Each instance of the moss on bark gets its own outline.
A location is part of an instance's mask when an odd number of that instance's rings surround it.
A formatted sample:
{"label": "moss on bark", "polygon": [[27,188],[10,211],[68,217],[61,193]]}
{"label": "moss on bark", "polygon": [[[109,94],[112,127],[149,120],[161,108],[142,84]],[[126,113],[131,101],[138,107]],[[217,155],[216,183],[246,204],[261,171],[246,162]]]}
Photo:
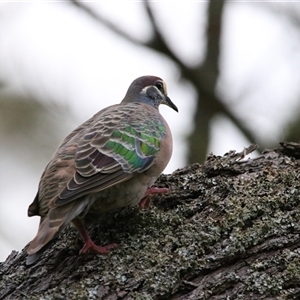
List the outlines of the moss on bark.
{"label": "moss on bark", "polygon": [[92,254],[79,256],[78,252],[83,245],[74,228],[67,228],[36,264],[30,267],[25,266],[25,249],[19,253],[13,251],[6,261],[0,264],[0,299],[300,299],[300,293],[300,177],[298,155],[300,148],[298,144],[284,143],[281,149],[266,152],[254,159],[248,159],[243,157],[254,150],[256,146],[251,146],[240,153],[232,151],[222,156],[209,155],[204,165],[194,164],[176,171],[170,175],[162,175],[157,182],[158,186],[169,187],[169,193],[153,197],[153,206],[148,210],[128,209],[99,216],[99,224],[91,228],[92,236],[99,245],[117,241],[120,246],[105,257]]}

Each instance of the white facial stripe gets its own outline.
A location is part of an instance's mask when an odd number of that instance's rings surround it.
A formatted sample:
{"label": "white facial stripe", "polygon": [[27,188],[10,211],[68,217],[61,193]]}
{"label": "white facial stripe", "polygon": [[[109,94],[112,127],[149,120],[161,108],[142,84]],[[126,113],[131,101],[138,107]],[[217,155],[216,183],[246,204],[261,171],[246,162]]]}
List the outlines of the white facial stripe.
{"label": "white facial stripe", "polygon": [[[146,94],[148,89],[154,87],[161,96],[163,99],[164,95],[156,86],[148,86],[144,87],[141,91],[141,94]],[[163,83],[164,89],[166,92],[166,86],[164,82]]]}
{"label": "white facial stripe", "polygon": [[146,94],[147,90],[149,87],[150,86],[146,86],[146,87],[142,89],[141,94]]}

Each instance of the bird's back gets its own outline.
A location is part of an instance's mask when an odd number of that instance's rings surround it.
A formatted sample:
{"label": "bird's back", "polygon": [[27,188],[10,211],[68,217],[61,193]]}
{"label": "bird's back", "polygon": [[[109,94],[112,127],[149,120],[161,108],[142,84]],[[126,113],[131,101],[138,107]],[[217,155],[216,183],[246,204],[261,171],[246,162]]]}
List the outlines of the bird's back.
{"label": "bird's back", "polygon": [[[55,206],[54,202],[72,179],[77,171],[76,160],[76,156],[79,156],[78,150],[80,145],[87,145],[91,144],[96,148],[100,148],[106,143],[106,151],[110,153],[110,157],[114,159],[118,158],[122,171],[129,174],[132,172],[136,173],[147,168],[147,164],[152,177],[157,177],[163,170],[167,164],[172,154],[172,138],[170,130],[167,124],[158,111],[149,105],[138,103],[129,103],[125,105],[114,105],[102,110],[77,128],[65,138],[46,167],[39,184],[39,188],[37,196],[33,203],[29,206],[28,213],[30,216],[35,215],[39,215],[43,217],[47,214],[50,208]],[[132,150],[127,155],[123,155],[124,148]],[[137,143],[141,143],[138,148],[140,152],[136,152]],[[159,152],[162,147],[163,155],[159,155]],[[151,169],[151,164],[155,163],[155,167]],[[101,185],[97,190],[102,190]],[[154,160],[152,156],[156,156]]]}

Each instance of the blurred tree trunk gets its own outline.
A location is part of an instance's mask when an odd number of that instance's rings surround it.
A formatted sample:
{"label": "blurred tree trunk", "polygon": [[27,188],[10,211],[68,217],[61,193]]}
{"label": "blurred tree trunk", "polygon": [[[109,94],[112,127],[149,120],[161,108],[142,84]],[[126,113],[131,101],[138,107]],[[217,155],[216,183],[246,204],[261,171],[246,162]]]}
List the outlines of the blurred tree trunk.
{"label": "blurred tree trunk", "polygon": [[25,266],[25,249],[20,253],[13,251],[4,263],[0,263],[0,299],[260,299],[300,299],[300,171],[300,144],[283,143],[281,149],[266,152],[260,157],[253,159],[243,159],[245,155],[253,151],[256,147],[252,146],[239,153],[232,151],[222,157],[210,155],[203,165],[194,164],[168,175],[162,175],[156,185],[170,187],[169,194],[153,197],[153,207],[147,210],[129,209],[104,215],[99,220],[99,225],[91,228],[93,237],[99,245],[116,241],[121,245],[107,256],[91,255],[79,256],[78,252],[82,245],[74,228],[67,228],[36,264],[30,267]]}
{"label": "blurred tree trunk", "polygon": [[210,124],[212,119],[219,109],[217,96],[215,92],[216,90],[216,86],[219,75],[219,66],[220,46],[222,15],[224,5],[224,1],[210,1],[208,8],[208,23],[206,33],[207,39],[207,43],[205,59],[201,66],[196,68],[194,76],[186,74],[187,78],[193,78],[193,84],[196,89],[198,97],[196,107],[196,111],[194,119],[194,128],[189,137],[188,138],[188,162],[193,163],[203,161],[207,154],[210,135]]}

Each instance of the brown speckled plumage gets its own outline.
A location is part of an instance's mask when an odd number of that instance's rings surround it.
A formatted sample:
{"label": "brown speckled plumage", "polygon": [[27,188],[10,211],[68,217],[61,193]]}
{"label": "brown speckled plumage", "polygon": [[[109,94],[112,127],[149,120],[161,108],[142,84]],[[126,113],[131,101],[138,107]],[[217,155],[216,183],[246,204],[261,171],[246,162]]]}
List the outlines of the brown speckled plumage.
{"label": "brown speckled plumage", "polygon": [[51,240],[57,236],[71,221],[79,231],[85,242],[83,253],[91,249],[100,253],[106,253],[116,245],[97,246],[91,241],[84,227],[84,220],[88,215],[101,213],[121,207],[137,205],[147,195],[152,192],[150,188],[169,162],[172,152],[172,136],[168,125],[158,110],[159,104],[165,104],[177,111],[176,107],[167,96],[166,85],[160,78],[152,76],[145,76],[137,79],[131,84],[124,98],[120,104],[110,106],[100,111],[68,135],[59,147],[43,173],[39,185],[38,192],[33,202],[28,209],[28,216],[40,215],[41,219],[37,235],[31,242],[28,249],[28,264],[34,263],[45,249]]}

